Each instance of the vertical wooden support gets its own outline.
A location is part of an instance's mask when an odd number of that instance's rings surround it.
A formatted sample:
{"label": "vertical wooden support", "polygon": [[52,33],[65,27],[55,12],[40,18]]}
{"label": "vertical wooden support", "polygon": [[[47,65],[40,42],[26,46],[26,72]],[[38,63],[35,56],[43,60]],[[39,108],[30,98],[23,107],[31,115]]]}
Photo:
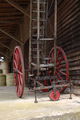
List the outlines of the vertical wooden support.
{"label": "vertical wooden support", "polygon": [[[44,19],[47,19],[48,9],[48,0],[46,0],[46,13],[47,13],[45,17],[47,17]],[[45,36],[47,39],[47,22],[46,20],[45,32]],[[45,44],[45,48],[44,53],[46,58],[46,39],[44,42],[45,42],[44,46]],[[45,3],[45,0],[44,1]]]}
{"label": "vertical wooden support", "polygon": [[55,34],[54,43],[54,75],[55,77],[55,73],[56,69],[55,71],[56,67],[56,46],[57,34],[57,0],[55,0],[54,5],[54,36]]}
{"label": "vertical wooden support", "polygon": [[40,14],[39,13],[40,7],[39,0],[37,0],[37,77],[39,77],[39,41],[40,33],[40,29],[39,26],[40,28],[39,24],[39,20]]}
{"label": "vertical wooden support", "polygon": [[[45,57],[45,40],[43,46],[42,56]],[[43,39],[45,36],[45,29],[43,27]],[[43,23],[44,25],[45,14],[44,12],[43,15]],[[43,10],[45,10],[45,4],[43,4],[42,6]],[[45,0],[42,1],[45,2]],[[44,8],[43,6],[44,5]]]}
{"label": "vertical wooden support", "polygon": [[[31,70],[31,33],[32,21],[32,0],[30,0],[30,27],[29,40],[29,70]],[[30,74],[30,73],[29,72],[29,74]]]}

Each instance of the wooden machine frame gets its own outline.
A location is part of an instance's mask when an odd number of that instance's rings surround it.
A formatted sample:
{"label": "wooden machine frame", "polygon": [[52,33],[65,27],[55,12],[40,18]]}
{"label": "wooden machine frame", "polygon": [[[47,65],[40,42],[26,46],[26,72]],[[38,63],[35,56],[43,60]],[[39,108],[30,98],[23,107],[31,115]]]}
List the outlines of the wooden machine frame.
{"label": "wooden machine frame", "polygon": [[[33,85],[34,83],[33,88],[35,92],[35,103],[37,102],[36,93],[37,90],[42,90],[43,92],[44,88],[46,91],[50,90],[50,94],[49,95],[50,99],[54,101],[54,100],[58,100],[60,95],[59,92],[63,92],[66,86],[71,86],[71,82],[67,80],[69,80],[69,71],[67,58],[64,52],[61,47],[56,46],[57,34],[57,0],[52,0],[49,11],[48,8],[48,0],[30,0],[30,30],[29,47],[29,69],[27,70],[28,74],[28,80],[27,80],[30,88],[32,83]],[[16,46],[14,50],[13,61],[13,69],[14,81],[16,92],[18,97],[22,97],[24,88],[24,68],[23,56],[21,50],[19,46]],[[53,2],[54,4],[54,33],[52,27],[49,20],[48,15],[52,6]],[[54,42],[54,46],[51,50],[48,57],[46,57],[46,50],[45,50],[47,46],[46,45],[46,41],[50,41],[53,40]],[[47,26],[47,22],[46,22],[47,20],[51,28],[51,30],[53,34],[54,38],[47,38],[47,32],[44,31],[47,27],[44,29],[45,23]],[[35,59],[32,58],[32,55],[34,58],[32,51],[32,45],[33,42],[35,43],[36,41],[36,45],[33,45],[34,46],[36,46],[36,59],[36,63],[34,63]],[[45,41],[44,42],[43,48],[45,48],[44,50],[44,54],[42,58],[40,58],[40,47],[41,41]],[[33,12],[34,12],[38,13],[36,15],[36,27],[34,26],[32,26],[33,21],[35,21],[35,19],[33,19]],[[41,20],[44,21],[40,23],[41,19],[40,18],[40,13],[42,13],[45,12],[45,16],[44,14],[42,15],[44,19]],[[39,37],[41,36],[40,31],[41,33],[41,23],[42,25],[43,33],[44,33],[43,37]],[[36,4],[37,9],[35,10],[33,10],[33,4]],[[41,9],[40,11],[41,3],[43,7],[43,12]],[[63,68],[67,71],[63,72],[61,69]],[[34,31],[33,34],[34,32],[33,36],[36,36],[32,38],[32,31]],[[44,61],[44,63],[40,63],[40,59],[42,61]],[[45,8],[45,3],[47,3],[46,7]],[[63,78],[62,78],[60,74],[62,74]],[[36,31],[37,31],[36,35],[35,32]],[[61,63],[63,60],[63,64]],[[71,95],[70,93],[70,97],[71,99]],[[32,30],[34,29],[36,29],[36,30]],[[44,20],[45,18],[45,22]],[[44,72],[43,70],[44,68]],[[34,52],[34,49],[33,50]]]}

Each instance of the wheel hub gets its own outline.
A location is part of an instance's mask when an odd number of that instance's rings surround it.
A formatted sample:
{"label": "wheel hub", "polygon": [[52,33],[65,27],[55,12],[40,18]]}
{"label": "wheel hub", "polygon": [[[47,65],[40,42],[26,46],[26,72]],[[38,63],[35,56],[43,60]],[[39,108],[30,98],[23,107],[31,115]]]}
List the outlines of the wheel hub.
{"label": "wheel hub", "polygon": [[15,68],[14,73],[17,74],[17,69],[16,70]]}

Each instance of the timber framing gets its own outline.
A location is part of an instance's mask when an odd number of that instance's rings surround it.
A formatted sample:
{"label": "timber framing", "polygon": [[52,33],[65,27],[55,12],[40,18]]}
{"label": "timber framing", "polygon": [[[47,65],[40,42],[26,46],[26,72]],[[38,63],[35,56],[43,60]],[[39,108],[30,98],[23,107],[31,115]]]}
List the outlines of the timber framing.
{"label": "timber framing", "polygon": [[18,39],[9,33],[4,30],[0,28],[1,33],[2,32],[16,41],[23,45],[23,42]]}
{"label": "timber framing", "polygon": [[20,11],[29,17],[30,17],[30,14],[23,8],[14,2],[15,1],[9,0],[4,0],[7,2]]}
{"label": "timber framing", "polygon": [[6,57],[11,60],[11,58],[3,53],[1,51],[0,54]]}
{"label": "timber framing", "polygon": [[13,49],[7,46],[2,43],[0,43],[0,46],[1,44],[4,48],[5,47],[10,50],[13,51]]}
{"label": "timber framing", "polygon": [[0,20],[0,23],[4,23],[11,24],[21,24],[23,22],[18,20],[17,21],[11,20]]}
{"label": "timber framing", "polygon": [[0,36],[0,39],[12,39],[10,37],[4,36]]}

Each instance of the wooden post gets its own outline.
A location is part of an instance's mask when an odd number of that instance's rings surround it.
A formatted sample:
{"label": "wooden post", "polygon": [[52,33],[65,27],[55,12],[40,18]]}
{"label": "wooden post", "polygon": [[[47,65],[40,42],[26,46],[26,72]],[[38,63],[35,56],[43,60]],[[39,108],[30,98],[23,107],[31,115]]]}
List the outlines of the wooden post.
{"label": "wooden post", "polygon": [[40,18],[39,11],[40,7],[39,2],[39,0],[37,0],[37,77],[39,77],[39,41],[40,33],[40,29],[39,26],[40,28],[39,23],[39,16]]}
{"label": "wooden post", "polygon": [[56,67],[56,46],[57,34],[57,0],[55,0],[54,5],[54,36],[55,34],[54,43],[54,75],[55,77]]}
{"label": "wooden post", "polygon": [[[32,0],[30,0],[30,27],[29,40],[29,70],[31,70],[31,31],[32,23],[31,25],[32,21],[31,23],[32,19]],[[30,74],[30,73],[29,72],[29,74]]]}

